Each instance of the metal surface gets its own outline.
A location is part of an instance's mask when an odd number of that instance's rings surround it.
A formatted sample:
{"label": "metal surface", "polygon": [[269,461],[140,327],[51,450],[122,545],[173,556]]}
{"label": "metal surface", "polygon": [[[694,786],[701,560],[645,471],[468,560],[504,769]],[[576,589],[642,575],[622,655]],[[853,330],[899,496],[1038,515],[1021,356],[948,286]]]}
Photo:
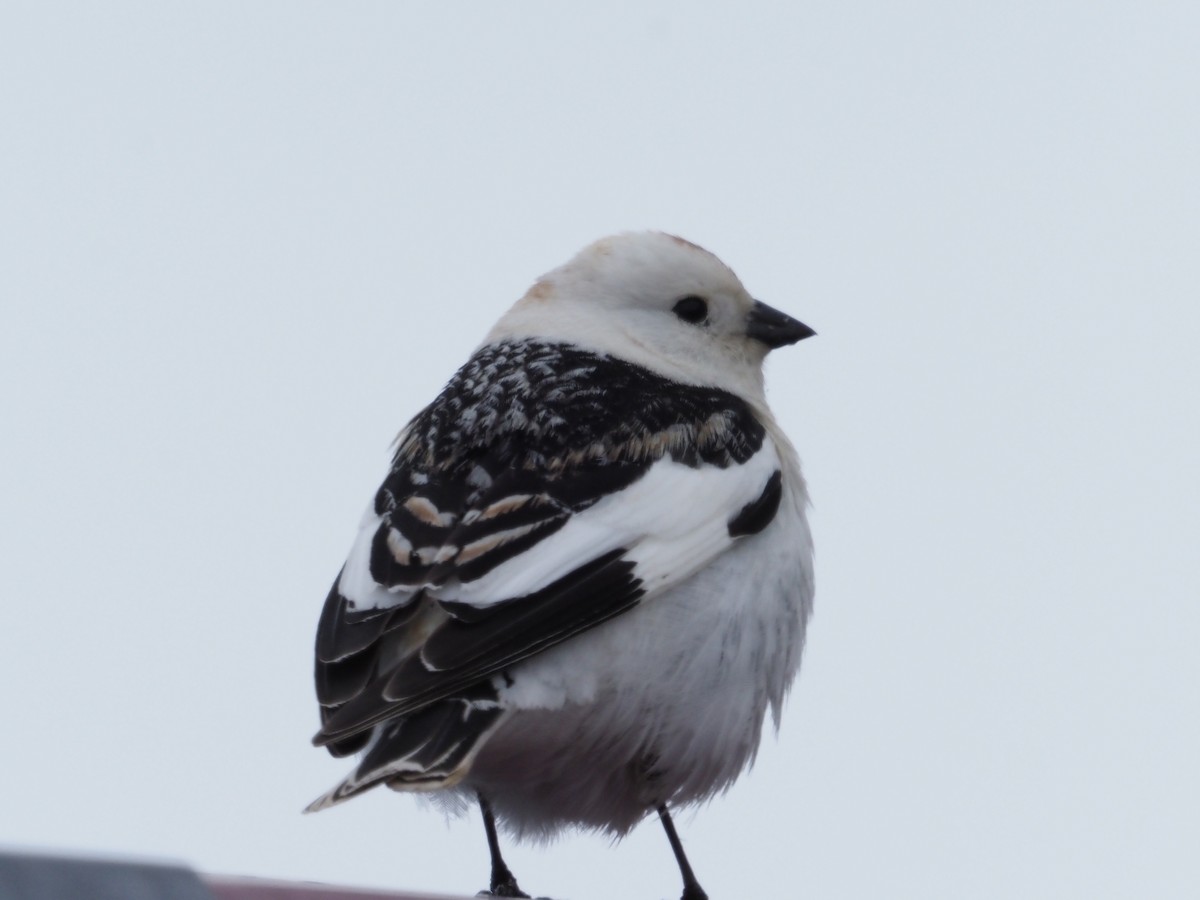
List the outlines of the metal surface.
{"label": "metal surface", "polygon": [[212,893],[195,873],[181,866],[137,862],[100,860],[0,852],[0,899],[5,900],[212,900]]}
{"label": "metal surface", "polygon": [[382,891],[334,886],[304,882],[287,882],[262,879],[200,875],[184,866],[140,861],[101,860],[9,851],[0,853],[0,900],[471,900],[467,897],[438,894]]}
{"label": "metal surface", "polygon": [[384,892],[303,882],[285,882],[245,878],[213,877],[205,876],[205,882],[217,900],[469,900],[461,895],[454,895],[400,892]]}

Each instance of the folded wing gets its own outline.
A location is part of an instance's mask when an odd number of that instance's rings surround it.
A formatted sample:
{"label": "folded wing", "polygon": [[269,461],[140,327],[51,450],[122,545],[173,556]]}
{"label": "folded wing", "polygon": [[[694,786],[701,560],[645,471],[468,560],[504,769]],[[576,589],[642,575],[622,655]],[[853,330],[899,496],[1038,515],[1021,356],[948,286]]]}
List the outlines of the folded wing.
{"label": "folded wing", "polygon": [[738,539],[766,527],[779,504],[779,457],[752,412],[740,399],[721,391],[677,384],[629,364],[557,345],[523,342],[484,347],[401,435],[392,468],[363,521],[358,538],[326,601],[317,636],[316,680],[323,726],[313,741],[338,756],[368,749],[357,773],[315,806],[342,799],[383,780],[395,784],[445,783],[469,763],[470,755],[500,718],[497,689],[510,666],[644,602],[699,570]]}

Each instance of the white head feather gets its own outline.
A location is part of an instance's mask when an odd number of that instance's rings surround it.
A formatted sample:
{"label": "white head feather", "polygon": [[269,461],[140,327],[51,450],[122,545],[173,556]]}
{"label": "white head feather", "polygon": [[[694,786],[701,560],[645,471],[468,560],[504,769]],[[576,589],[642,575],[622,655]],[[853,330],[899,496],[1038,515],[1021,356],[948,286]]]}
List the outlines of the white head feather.
{"label": "white head feather", "polygon": [[[544,275],[494,326],[484,343],[526,338],[561,341],[632,362],[681,382],[722,388],[750,400],[763,398],[762,362],[771,347],[747,334],[748,320],[757,305],[732,270],[707,250],[680,238],[660,232],[621,233],[594,242],[564,265]],[[673,310],[684,297],[700,297],[708,306],[704,321],[697,323],[686,321]]]}

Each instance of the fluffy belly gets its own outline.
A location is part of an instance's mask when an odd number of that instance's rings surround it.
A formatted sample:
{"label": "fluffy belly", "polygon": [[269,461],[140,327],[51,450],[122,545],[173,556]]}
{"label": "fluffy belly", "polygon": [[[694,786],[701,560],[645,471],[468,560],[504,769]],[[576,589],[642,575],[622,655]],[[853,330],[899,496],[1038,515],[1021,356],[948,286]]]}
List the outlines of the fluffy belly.
{"label": "fluffy belly", "polygon": [[727,787],[755,757],[767,709],[777,714],[798,666],[812,593],[808,532],[797,505],[786,503],[772,528],[737,545],[706,571],[625,614],[517,666],[509,671],[500,700],[511,711],[482,747],[457,792],[485,792],[503,824],[520,836],[543,837],[568,824],[624,834],[660,802],[678,806],[702,800]]}

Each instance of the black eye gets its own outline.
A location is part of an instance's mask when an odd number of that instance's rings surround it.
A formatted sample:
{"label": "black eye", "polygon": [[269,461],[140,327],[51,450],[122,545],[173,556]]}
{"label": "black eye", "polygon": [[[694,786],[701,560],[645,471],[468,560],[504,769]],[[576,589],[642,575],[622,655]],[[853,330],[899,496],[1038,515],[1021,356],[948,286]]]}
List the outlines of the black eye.
{"label": "black eye", "polygon": [[700,296],[690,295],[679,300],[673,307],[673,311],[680,319],[691,324],[702,324],[708,316],[708,302]]}

